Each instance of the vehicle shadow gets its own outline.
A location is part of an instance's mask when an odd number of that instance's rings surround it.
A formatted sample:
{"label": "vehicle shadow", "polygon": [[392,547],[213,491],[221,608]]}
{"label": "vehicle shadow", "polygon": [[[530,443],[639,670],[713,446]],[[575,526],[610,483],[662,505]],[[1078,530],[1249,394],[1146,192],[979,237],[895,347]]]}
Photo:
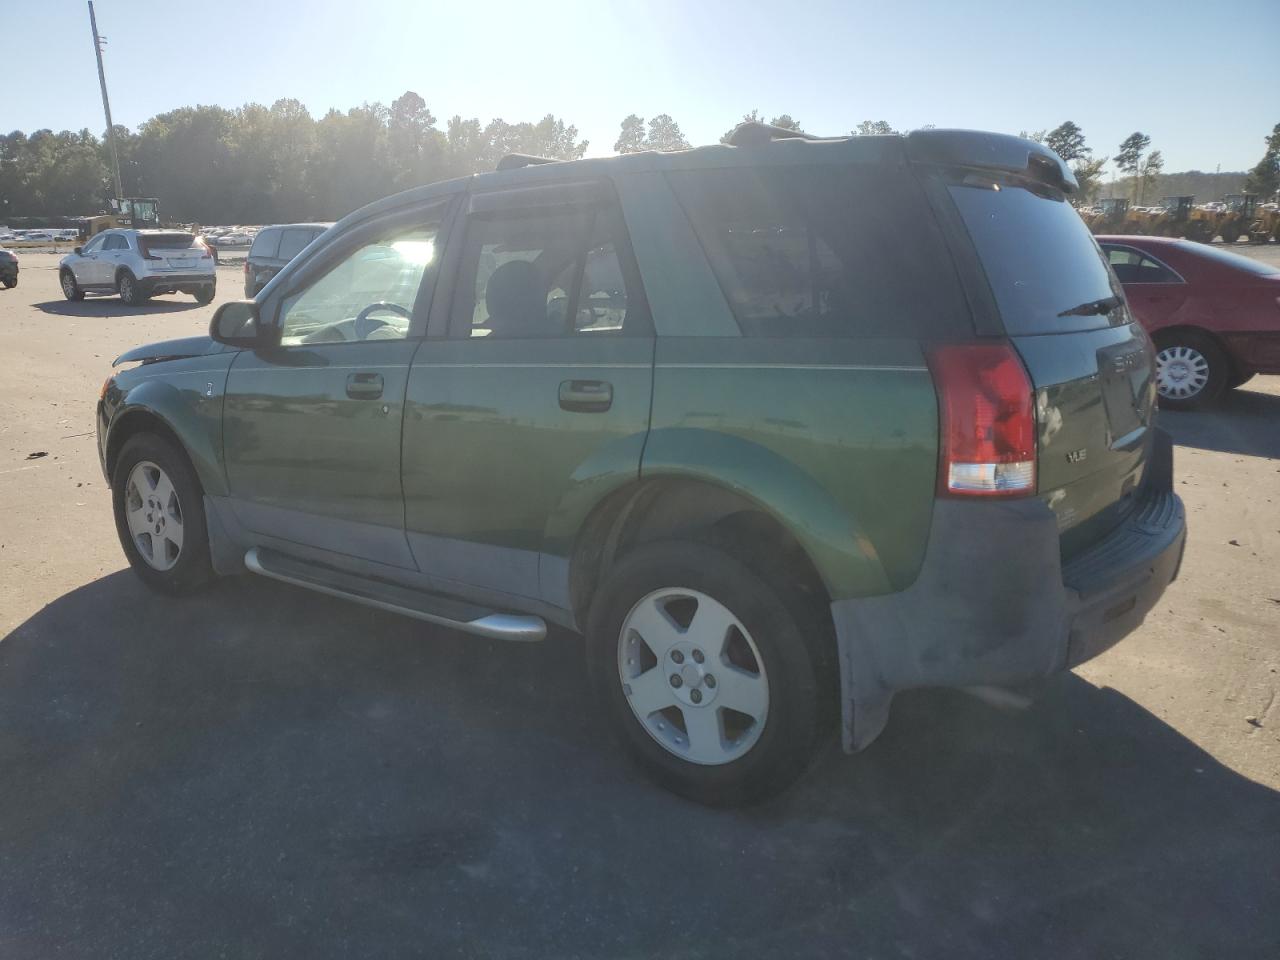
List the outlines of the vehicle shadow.
{"label": "vehicle shadow", "polygon": [[0,641],[0,900],[7,956],[168,956],[179,943],[203,955],[346,958],[355,955],[576,956],[1265,957],[1280,938],[1275,864],[1280,861],[1280,795],[1227,769],[1129,698],[1067,674],[1046,686],[1035,703],[1017,714],[998,711],[962,693],[922,692],[900,696],[886,734],[864,754],[846,758],[831,744],[801,785],[761,808],[717,811],[690,804],[648,784],[617,752],[589,695],[579,639],[558,632],[542,644],[508,644],[469,637],[275,584],[242,577],[183,601],[148,594],[129,573],[116,573],[71,592],[45,607]]}
{"label": "vehicle shadow", "polygon": [[1176,444],[1227,453],[1280,459],[1280,395],[1249,390],[1247,386],[1226,392],[1217,403],[1207,409],[1196,411],[1161,410],[1159,425],[1170,432]]}
{"label": "vehicle shadow", "polygon": [[47,314],[59,316],[82,317],[127,316],[181,312],[200,309],[205,306],[194,301],[191,297],[183,295],[182,299],[154,298],[133,306],[126,305],[115,296],[88,296],[82,301],[55,300],[32,304],[35,308]]}

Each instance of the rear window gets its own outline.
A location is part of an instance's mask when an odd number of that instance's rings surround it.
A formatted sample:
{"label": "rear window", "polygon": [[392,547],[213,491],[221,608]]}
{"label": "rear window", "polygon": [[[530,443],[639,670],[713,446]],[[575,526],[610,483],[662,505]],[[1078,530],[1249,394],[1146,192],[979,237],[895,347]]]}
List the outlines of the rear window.
{"label": "rear window", "polygon": [[274,258],[280,242],[282,230],[263,230],[258,233],[251,246],[248,256],[257,257]]}
{"label": "rear window", "polygon": [[144,234],[140,237],[149,249],[184,249],[192,246],[194,242],[194,236],[189,233],[176,233]]}
{"label": "rear window", "polygon": [[950,259],[920,189],[907,171],[880,167],[792,165],[672,172],[668,178],[686,211],[745,337],[917,337],[923,335],[962,335],[972,328]]}
{"label": "rear window", "polygon": [[279,259],[290,260],[302,251],[317,235],[316,231],[308,229],[289,229],[282,232],[278,251],[276,255]]}
{"label": "rear window", "polygon": [[1280,267],[1225,250],[1201,244],[1195,244],[1196,255],[1229,267],[1260,276],[1275,276],[1280,275]]}
{"label": "rear window", "polygon": [[1007,332],[1012,335],[1066,332],[1107,326],[1126,317],[1123,311],[1091,315],[1061,315],[1082,306],[1118,295],[1098,245],[1080,217],[1060,193],[1007,181],[971,176],[948,187],[979,254]]}

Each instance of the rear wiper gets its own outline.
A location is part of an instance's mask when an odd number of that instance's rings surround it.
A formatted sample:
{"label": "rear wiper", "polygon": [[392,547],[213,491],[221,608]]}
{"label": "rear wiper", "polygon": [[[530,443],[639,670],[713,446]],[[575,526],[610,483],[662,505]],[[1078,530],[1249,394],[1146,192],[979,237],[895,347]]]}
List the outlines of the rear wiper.
{"label": "rear wiper", "polygon": [[1108,313],[1123,303],[1122,298],[1115,296],[1086,302],[1058,313],[1057,317],[1099,315]]}

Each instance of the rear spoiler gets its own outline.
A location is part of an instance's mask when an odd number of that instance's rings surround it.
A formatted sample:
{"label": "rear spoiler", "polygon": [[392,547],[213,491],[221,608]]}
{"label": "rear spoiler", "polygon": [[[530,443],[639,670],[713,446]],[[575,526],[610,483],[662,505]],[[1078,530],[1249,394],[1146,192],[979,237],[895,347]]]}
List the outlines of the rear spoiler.
{"label": "rear spoiler", "polygon": [[1042,144],[1014,136],[977,131],[945,129],[915,130],[906,136],[907,155],[914,162],[992,170],[1033,179],[1057,188],[1068,194],[1077,192],[1079,185],[1070,168],[1056,153]]}

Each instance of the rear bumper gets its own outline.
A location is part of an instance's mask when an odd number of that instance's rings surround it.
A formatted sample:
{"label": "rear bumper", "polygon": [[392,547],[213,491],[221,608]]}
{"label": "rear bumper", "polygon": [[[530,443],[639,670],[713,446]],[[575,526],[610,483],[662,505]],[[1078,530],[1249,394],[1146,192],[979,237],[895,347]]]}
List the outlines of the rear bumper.
{"label": "rear bumper", "polygon": [[216,284],[216,274],[212,272],[195,274],[158,274],[150,275],[138,279],[140,289],[147,295],[154,293],[168,291],[174,291],[184,288],[207,286],[212,286]]}
{"label": "rear bumper", "polygon": [[832,610],[840,656],[845,748],[852,751],[868,745],[883,727],[894,691],[925,686],[955,687],[1019,683],[1073,667],[1099,654],[1137,628],[1177,574],[1186,538],[1185,510],[1172,488],[1172,446],[1168,434],[1158,430],[1139,502],[1123,526],[1063,566],[1055,517],[1040,499],[985,503],[939,500],[935,505],[928,550],[916,583],[896,594],[834,602]]}

